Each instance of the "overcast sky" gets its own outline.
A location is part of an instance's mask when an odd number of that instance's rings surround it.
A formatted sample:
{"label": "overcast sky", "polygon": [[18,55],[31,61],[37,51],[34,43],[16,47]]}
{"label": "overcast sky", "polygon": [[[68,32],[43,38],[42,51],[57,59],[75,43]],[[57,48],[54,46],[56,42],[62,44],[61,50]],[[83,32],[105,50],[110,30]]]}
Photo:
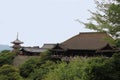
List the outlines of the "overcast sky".
{"label": "overcast sky", "polygon": [[82,21],[86,22],[87,20],[87,18],[89,18],[91,14],[87,11],[90,10],[94,10],[95,8],[94,0],[0,0],[0,44],[4,44],[13,45],[9,43],[17,38],[16,37],[17,32],[19,32],[19,39],[24,42],[23,46],[41,46],[45,43],[60,43],[73,36],[78,34],[80,32],[85,32],[90,30],[84,28],[84,25],[81,24],[75,21],[76,19],[80,19]]}

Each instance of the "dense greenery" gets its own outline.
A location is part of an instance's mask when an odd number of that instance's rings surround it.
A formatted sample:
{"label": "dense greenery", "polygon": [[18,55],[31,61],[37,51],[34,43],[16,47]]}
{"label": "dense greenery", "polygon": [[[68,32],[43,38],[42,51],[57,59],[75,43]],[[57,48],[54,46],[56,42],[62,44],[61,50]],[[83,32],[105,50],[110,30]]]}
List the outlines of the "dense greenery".
{"label": "dense greenery", "polygon": [[13,60],[16,55],[16,53],[11,52],[7,50],[5,50],[1,52],[0,55],[0,66],[4,65],[5,64],[12,64],[13,62]]}
{"label": "dense greenery", "polygon": [[23,79],[19,74],[19,69],[11,65],[2,65],[4,66],[0,67],[0,80],[23,80]]}
{"label": "dense greenery", "polygon": [[[46,53],[41,54],[41,56],[32,58],[27,61],[18,67],[16,67],[12,65],[13,59],[15,56],[16,55],[14,53],[8,52],[3,52],[0,57],[4,57],[0,59],[2,60],[2,64],[0,68],[0,79],[5,80],[120,80],[120,53],[115,54],[110,58],[105,57],[101,56],[97,57],[75,57],[68,63],[67,63],[63,61],[55,61],[55,62],[50,59],[49,52],[44,52]],[[6,56],[9,60],[11,60],[10,62],[6,60]],[[11,55],[11,56],[8,57],[8,55]],[[4,59],[6,61],[3,61]]]}
{"label": "dense greenery", "polygon": [[[69,64],[67,64],[64,62],[61,63],[57,65],[57,67],[53,70],[52,70],[47,74],[43,80],[120,80],[120,66],[119,68],[120,64],[115,62],[118,62],[118,56],[120,61],[120,54],[118,54],[116,55],[115,54],[112,58],[99,57],[87,58],[76,58],[72,60]],[[114,56],[115,56],[117,56],[115,57]],[[116,58],[117,57],[117,60]]]}
{"label": "dense greenery", "polygon": [[12,64],[16,55],[16,52],[11,52],[7,50],[3,50],[5,51],[1,51],[0,56],[0,79],[3,80],[22,80],[22,78],[19,73],[19,68],[14,67]]}
{"label": "dense greenery", "polygon": [[25,78],[28,78],[34,80],[41,80],[46,73],[50,71],[49,70],[54,68],[55,64],[55,62],[49,60],[52,60],[50,58],[50,54],[49,56],[50,52],[48,51],[46,52],[41,54],[40,57],[36,58],[32,58],[27,61],[25,62],[27,63],[22,64],[20,67],[20,75]]}

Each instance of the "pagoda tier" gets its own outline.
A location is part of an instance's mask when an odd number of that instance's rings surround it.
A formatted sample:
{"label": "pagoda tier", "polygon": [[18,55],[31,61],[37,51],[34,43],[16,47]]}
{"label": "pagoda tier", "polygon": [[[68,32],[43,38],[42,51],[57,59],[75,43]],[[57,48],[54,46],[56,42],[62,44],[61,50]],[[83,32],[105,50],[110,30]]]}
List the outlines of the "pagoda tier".
{"label": "pagoda tier", "polygon": [[11,42],[13,44],[12,48],[15,50],[16,50],[22,47],[20,46],[22,45],[19,45],[24,43],[18,39],[18,34],[17,32],[17,37],[15,41]]}
{"label": "pagoda tier", "polygon": [[12,48],[17,49],[22,47],[19,45],[13,45]]}
{"label": "pagoda tier", "polygon": [[18,39],[17,39],[14,41],[10,43],[17,44],[23,44],[23,42]]}

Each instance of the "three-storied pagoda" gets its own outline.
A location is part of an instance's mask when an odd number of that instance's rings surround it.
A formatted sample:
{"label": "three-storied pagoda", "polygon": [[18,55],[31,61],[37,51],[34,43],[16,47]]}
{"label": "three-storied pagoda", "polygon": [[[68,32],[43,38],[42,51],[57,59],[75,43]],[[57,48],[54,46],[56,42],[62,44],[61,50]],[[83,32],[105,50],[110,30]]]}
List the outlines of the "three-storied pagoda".
{"label": "three-storied pagoda", "polygon": [[23,42],[18,39],[18,34],[17,32],[17,37],[15,41],[11,42],[13,44],[12,49],[13,47],[13,51],[15,51],[21,48],[21,44],[23,44]]}

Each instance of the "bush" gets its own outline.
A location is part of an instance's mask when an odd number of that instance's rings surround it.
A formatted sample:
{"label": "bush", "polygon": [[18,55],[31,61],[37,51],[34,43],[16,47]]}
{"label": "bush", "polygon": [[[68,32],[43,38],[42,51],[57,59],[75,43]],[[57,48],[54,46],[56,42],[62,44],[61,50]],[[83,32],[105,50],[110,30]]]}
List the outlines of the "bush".
{"label": "bush", "polygon": [[36,58],[32,58],[30,59],[20,66],[20,75],[25,78],[27,78],[32,71],[33,73],[34,68],[35,70],[36,64],[38,61],[38,59]]}
{"label": "bush", "polygon": [[77,58],[73,60],[68,64],[65,62],[57,63],[57,67],[53,70],[50,70],[48,74],[45,76],[43,80],[83,80],[81,79],[82,75],[82,71],[81,73],[82,70],[81,70],[84,63],[84,59]]}
{"label": "bush", "polygon": [[[23,77],[27,77],[28,80],[120,80],[120,54],[116,54],[111,57],[112,58],[100,57],[87,57],[89,58],[81,57],[77,57],[73,59],[68,63],[61,61],[63,62],[55,63],[53,62],[48,60],[48,57],[47,59],[46,55],[42,58],[35,58],[30,60],[24,64],[23,64],[21,69],[20,67],[21,72],[25,74],[22,74]],[[27,76],[24,75],[28,74],[27,75]]]}
{"label": "bush", "polygon": [[114,67],[114,72],[115,76],[117,79],[115,80],[120,80],[120,53],[117,53],[112,56],[112,60],[111,63],[113,63]]}
{"label": "bush", "polygon": [[5,64],[12,64],[13,62],[14,57],[15,59],[16,53],[8,52],[4,51],[6,52],[0,53],[0,66],[1,66]]}
{"label": "bush", "polygon": [[55,64],[54,62],[50,61],[46,61],[45,63],[40,66],[39,67],[39,68],[34,69],[34,70],[29,76],[30,79],[35,80],[39,80],[43,79],[43,78],[49,71],[54,69],[56,65]]}
{"label": "bush", "polygon": [[83,74],[82,79],[85,80],[116,80],[116,78],[115,78],[113,73],[114,69],[113,66],[115,65],[112,64],[110,59],[108,58],[104,59],[106,58],[99,57],[95,57],[97,58],[92,58],[88,60],[90,61],[87,61],[87,65],[85,65],[83,71],[82,70]]}
{"label": "bush", "polygon": [[[46,51],[46,52],[40,54],[40,56],[38,58],[32,58],[30,59],[20,66],[20,75],[23,76],[24,78],[28,78],[30,74],[33,74],[31,75],[31,78],[35,78],[35,76],[38,76],[38,74],[40,74],[43,75],[41,74],[43,72],[44,73],[45,72],[46,73],[46,71],[45,71],[49,65],[49,64],[53,64],[51,62],[50,63],[49,62],[47,63],[46,61],[50,60],[50,51]],[[43,65],[48,65],[48,66],[45,66],[45,69],[42,67]],[[35,76],[32,76],[32,75],[35,75]],[[38,72],[39,70],[40,72]],[[42,70],[44,70],[42,71]],[[39,73],[37,74],[37,73]],[[41,71],[40,70],[41,70]]]}
{"label": "bush", "polygon": [[5,50],[1,51],[1,53],[9,53],[11,51],[9,50]]}
{"label": "bush", "polygon": [[[115,56],[114,56],[111,60],[111,58],[100,57],[84,58],[76,58],[69,62],[71,63],[68,64],[64,62],[60,62],[62,63],[56,65],[58,66],[54,69],[49,71],[48,74],[47,73],[43,80],[120,80],[120,78],[118,77],[120,73],[120,69],[119,67],[120,63],[119,65],[117,62],[115,66],[115,60],[116,59],[118,61],[120,60],[120,59],[117,55],[117,58]],[[115,57],[116,58],[114,59],[114,57]]]}
{"label": "bush", "polygon": [[19,70],[16,68],[10,65],[2,65],[4,66],[0,67],[0,79],[3,80],[22,80],[22,78],[19,74]]}

